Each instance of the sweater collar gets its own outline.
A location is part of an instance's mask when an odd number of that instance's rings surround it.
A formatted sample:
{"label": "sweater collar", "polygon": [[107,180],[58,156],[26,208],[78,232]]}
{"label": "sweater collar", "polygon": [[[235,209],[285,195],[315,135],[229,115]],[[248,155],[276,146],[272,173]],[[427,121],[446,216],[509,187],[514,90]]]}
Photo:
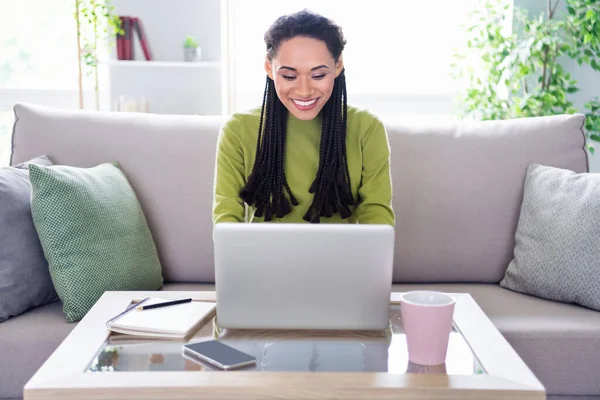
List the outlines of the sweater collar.
{"label": "sweater collar", "polygon": [[320,129],[322,125],[322,119],[323,109],[314,119],[310,120],[303,120],[299,119],[292,114],[288,112],[288,128],[292,128],[307,129],[316,128]]}

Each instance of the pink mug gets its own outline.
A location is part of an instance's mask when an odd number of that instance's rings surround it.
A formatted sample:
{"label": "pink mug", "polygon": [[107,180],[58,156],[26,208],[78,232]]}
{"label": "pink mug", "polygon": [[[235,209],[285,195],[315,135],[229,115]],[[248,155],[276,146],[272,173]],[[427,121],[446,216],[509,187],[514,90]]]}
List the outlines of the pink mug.
{"label": "pink mug", "polygon": [[445,363],[450,333],[452,328],[455,299],[447,294],[433,291],[415,291],[404,293],[401,297],[401,312],[403,323],[403,328],[406,335],[408,350],[409,362],[421,365],[439,365]]}

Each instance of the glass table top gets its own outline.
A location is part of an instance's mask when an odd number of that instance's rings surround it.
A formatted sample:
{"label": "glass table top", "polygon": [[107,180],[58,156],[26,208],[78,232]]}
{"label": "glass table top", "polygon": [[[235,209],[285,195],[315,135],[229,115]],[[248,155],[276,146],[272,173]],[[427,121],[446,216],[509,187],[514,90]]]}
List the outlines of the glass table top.
{"label": "glass table top", "polygon": [[238,371],[351,372],[425,373],[456,375],[473,375],[486,373],[462,335],[454,328],[450,335],[448,350],[445,364],[431,367],[417,365],[409,362],[405,335],[402,329],[402,322],[399,305],[391,305],[390,316],[390,328],[380,332],[308,331],[222,330],[214,326],[214,321],[209,321],[187,342],[181,341],[128,339],[126,335],[111,335],[103,344],[88,366],[86,371],[104,373],[134,371],[219,371],[216,367],[197,359],[182,354],[183,344],[215,339],[256,357],[256,365],[229,371],[227,373]]}

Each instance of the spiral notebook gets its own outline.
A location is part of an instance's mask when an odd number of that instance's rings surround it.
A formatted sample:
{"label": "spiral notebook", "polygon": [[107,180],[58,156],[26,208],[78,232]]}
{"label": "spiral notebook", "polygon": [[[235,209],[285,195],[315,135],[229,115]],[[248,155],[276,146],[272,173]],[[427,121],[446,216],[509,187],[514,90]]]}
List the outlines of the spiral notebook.
{"label": "spiral notebook", "polygon": [[112,332],[127,335],[132,339],[142,338],[187,339],[194,334],[204,321],[211,317],[216,306],[215,302],[207,302],[193,301],[186,303],[145,310],[136,310],[137,306],[155,304],[165,302],[173,299],[152,298],[148,297],[140,302],[133,304],[124,311],[106,322],[106,327]]}

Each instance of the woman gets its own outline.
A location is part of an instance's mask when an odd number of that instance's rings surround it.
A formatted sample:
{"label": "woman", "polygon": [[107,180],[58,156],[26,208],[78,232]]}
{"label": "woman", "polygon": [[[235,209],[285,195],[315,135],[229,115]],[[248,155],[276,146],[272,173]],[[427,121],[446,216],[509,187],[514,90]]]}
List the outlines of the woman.
{"label": "woman", "polygon": [[271,221],[294,223],[307,222],[394,224],[394,214],[391,203],[392,195],[387,134],[381,121],[366,111],[348,106],[342,52],[346,43],[341,28],[323,16],[305,10],[300,12],[278,18],[265,34],[267,52],[265,63],[267,77],[262,106],[249,112],[234,114],[223,127],[218,140],[213,213],[213,222],[248,222]]}

